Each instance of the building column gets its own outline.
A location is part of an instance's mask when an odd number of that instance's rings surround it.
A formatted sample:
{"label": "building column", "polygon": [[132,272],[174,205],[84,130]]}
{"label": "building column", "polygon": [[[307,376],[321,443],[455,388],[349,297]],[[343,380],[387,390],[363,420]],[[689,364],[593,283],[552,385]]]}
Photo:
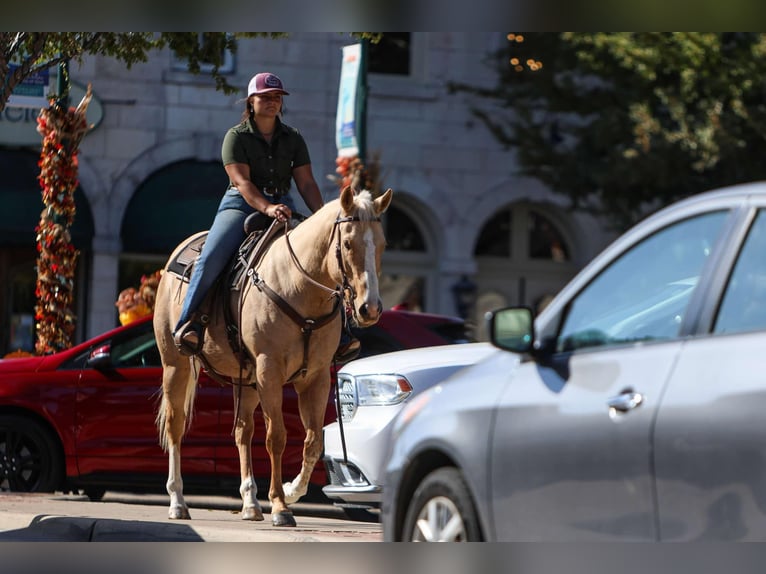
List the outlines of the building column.
{"label": "building column", "polygon": [[88,320],[86,339],[95,336],[118,326],[115,303],[118,293],[119,255],[121,251],[121,243],[120,238],[97,236],[93,240],[93,269],[91,277]]}

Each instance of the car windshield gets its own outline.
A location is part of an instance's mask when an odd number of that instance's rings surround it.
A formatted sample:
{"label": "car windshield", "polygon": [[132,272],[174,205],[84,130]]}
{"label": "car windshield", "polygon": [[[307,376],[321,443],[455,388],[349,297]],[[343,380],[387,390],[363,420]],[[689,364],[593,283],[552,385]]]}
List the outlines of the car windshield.
{"label": "car windshield", "polygon": [[696,216],[676,223],[661,230],[636,244],[615,260],[575,297],[570,305],[558,339],[557,351],[570,351],[585,347],[620,344],[641,341],[672,339],[678,335],[689,301],[718,235],[727,212],[720,211]]}

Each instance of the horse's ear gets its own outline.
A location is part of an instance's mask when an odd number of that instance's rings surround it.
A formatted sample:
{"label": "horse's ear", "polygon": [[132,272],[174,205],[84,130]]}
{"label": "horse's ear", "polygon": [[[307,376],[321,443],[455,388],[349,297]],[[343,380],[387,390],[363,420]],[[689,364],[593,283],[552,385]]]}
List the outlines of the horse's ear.
{"label": "horse's ear", "polygon": [[378,216],[385,212],[389,206],[391,202],[393,193],[391,187],[382,195],[374,200],[375,210]]}
{"label": "horse's ear", "polygon": [[354,206],[354,193],[352,190],[350,185],[347,185],[341,190],[340,195],[340,201],[342,209],[347,213],[351,212]]}

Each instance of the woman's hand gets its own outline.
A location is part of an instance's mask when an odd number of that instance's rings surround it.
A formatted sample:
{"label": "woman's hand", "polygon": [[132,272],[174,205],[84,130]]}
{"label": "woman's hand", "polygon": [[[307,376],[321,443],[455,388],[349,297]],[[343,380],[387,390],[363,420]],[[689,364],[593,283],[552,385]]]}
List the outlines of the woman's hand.
{"label": "woman's hand", "polygon": [[291,218],[292,214],[291,209],[287,206],[283,204],[271,204],[266,211],[266,215],[267,215],[281,222],[287,221]]}

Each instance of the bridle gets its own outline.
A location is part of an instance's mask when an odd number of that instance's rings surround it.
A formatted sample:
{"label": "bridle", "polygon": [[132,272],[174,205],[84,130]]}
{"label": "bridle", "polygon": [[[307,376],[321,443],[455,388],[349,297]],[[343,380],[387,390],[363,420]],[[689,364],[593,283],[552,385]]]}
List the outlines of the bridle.
{"label": "bridle", "polygon": [[341,234],[338,230],[340,224],[348,222],[379,222],[381,218],[363,219],[358,216],[350,216],[342,217],[338,215],[335,220],[328,244],[332,245],[333,239],[336,239],[336,255],[341,276],[341,284],[333,288],[328,287],[317,281],[309,275],[301,264],[290,243],[289,236],[292,230],[288,229],[290,223],[285,221],[285,239],[288,251],[295,266],[308,281],[315,286],[325,291],[330,295],[328,299],[335,299],[333,307],[329,313],[318,318],[307,318],[302,316],[286,301],[265,283],[254,268],[249,269],[247,273],[255,287],[266,295],[300,328],[303,335],[304,347],[304,353],[302,365],[286,382],[291,382],[300,377],[305,376],[307,371],[309,342],[313,331],[332,321],[340,310],[342,301],[344,303],[343,322],[347,321],[346,307],[350,306],[355,317],[356,311],[352,303],[356,296],[356,292],[350,283],[342,255],[341,242]]}

